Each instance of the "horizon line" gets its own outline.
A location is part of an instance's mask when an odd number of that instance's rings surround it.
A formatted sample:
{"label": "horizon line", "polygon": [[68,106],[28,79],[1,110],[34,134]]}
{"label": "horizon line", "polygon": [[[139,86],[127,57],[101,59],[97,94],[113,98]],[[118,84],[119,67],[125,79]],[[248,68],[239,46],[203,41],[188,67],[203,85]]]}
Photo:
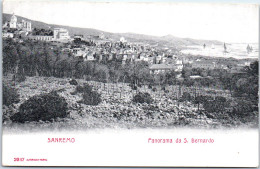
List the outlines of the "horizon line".
{"label": "horizon line", "polygon": [[[98,29],[99,28],[82,27],[73,26],[65,25],[58,25],[44,22],[44,21],[35,20],[29,19],[26,17],[20,15],[16,15],[14,12],[10,13],[8,13],[2,12],[2,17],[3,19],[3,14],[13,15],[14,14],[16,16],[25,18],[32,21],[39,22],[49,25],[59,26],[75,28],[84,29],[92,29],[97,31],[101,31],[103,33],[120,34],[134,34],[139,35],[150,36],[154,37],[161,38],[169,36],[173,36],[174,38],[187,39],[203,41],[215,41],[228,44],[230,43],[235,44],[246,44],[244,43],[253,44],[257,44],[260,42],[230,42],[221,40],[213,39],[200,39],[189,37],[181,37],[171,34],[166,34],[161,36],[157,35],[146,34],[131,32],[110,32]],[[100,1],[104,2],[101,0],[100,0]],[[62,1],[64,0],[59,0]]]}

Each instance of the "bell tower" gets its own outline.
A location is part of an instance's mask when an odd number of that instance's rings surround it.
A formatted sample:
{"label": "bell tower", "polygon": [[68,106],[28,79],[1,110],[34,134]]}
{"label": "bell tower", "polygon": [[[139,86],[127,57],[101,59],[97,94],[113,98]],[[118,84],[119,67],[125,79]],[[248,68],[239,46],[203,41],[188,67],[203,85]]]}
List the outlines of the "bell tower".
{"label": "bell tower", "polygon": [[10,28],[17,28],[17,18],[14,14],[14,12],[11,18],[10,24]]}

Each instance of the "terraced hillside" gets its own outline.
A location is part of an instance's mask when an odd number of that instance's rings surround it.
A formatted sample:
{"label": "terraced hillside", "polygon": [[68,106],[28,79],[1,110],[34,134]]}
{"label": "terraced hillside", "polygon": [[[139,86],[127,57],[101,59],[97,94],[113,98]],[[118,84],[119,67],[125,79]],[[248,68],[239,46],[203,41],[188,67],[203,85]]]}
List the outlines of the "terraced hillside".
{"label": "terraced hillside", "polygon": [[[178,93],[181,94],[178,86],[167,86],[167,92],[159,89],[157,91],[153,91],[146,86],[139,88],[138,91],[131,89],[128,84],[120,83],[116,84],[110,83],[105,83],[90,81],[86,81],[81,79],[77,79],[78,85],[82,85],[87,83],[93,86],[94,90],[101,94],[102,102],[96,106],[83,104],[79,102],[82,98],[82,94],[74,92],[76,87],[76,86],[69,83],[70,79],[63,79],[51,77],[27,77],[25,81],[15,85],[15,87],[20,95],[20,99],[19,103],[3,107],[3,111],[5,116],[4,127],[17,130],[28,130],[47,129],[51,130],[72,129],[107,128],[137,128],[172,127],[184,127],[182,126],[205,128],[215,128],[242,125],[244,124],[237,119],[232,118],[227,114],[221,118],[213,116],[205,112],[202,107],[199,111],[197,105],[187,101],[180,102],[178,99]],[[65,98],[68,104],[69,114],[66,118],[58,118],[51,121],[37,121],[21,123],[15,123],[10,120],[10,116],[11,116],[19,111],[19,106],[31,97],[40,94],[50,92],[54,90],[57,91],[59,95]],[[146,92],[150,94],[154,100],[153,104],[141,103],[136,103],[132,101],[134,95],[139,92]],[[182,87],[181,93],[189,91],[191,94],[194,88]],[[200,93],[211,94],[210,89],[200,89]],[[215,95],[222,95],[227,92],[227,91],[216,90]],[[8,83],[11,84],[11,83],[6,76],[4,83]],[[231,99],[229,95],[225,94],[225,97]]]}

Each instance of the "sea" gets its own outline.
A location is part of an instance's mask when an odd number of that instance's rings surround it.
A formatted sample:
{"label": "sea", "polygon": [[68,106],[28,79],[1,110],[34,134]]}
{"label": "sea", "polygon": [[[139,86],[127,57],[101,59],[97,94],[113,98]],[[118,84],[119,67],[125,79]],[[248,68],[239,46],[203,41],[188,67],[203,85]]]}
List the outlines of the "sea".
{"label": "sea", "polygon": [[204,47],[202,44],[201,46],[197,45],[187,46],[181,50],[181,53],[185,54],[198,55],[212,57],[222,57],[226,58],[245,59],[258,59],[259,55],[259,47],[258,43],[250,44],[249,44],[252,48],[252,51],[248,53],[247,50],[247,48],[248,44],[243,43],[233,43],[231,44],[226,44],[226,51],[228,52],[224,52],[224,44],[222,45],[206,45],[204,49]]}

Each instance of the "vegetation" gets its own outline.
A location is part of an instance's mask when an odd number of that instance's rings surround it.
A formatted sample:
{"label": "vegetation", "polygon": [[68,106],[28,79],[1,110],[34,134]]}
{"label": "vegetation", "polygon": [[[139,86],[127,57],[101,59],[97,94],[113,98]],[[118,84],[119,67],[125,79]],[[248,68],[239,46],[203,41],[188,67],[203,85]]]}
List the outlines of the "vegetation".
{"label": "vegetation", "polygon": [[[77,110],[78,103],[82,103],[89,105],[98,105],[103,99],[108,102],[118,94],[120,98],[113,106],[120,109],[121,113],[115,110],[110,112],[118,118],[122,118],[122,112],[126,112],[139,119],[145,119],[141,115],[151,114],[149,118],[167,119],[167,113],[176,113],[179,117],[179,113],[174,106],[181,107],[180,105],[195,107],[195,115],[189,110],[183,110],[184,114],[188,112],[185,117],[196,116],[202,112],[209,118],[218,117],[221,121],[227,117],[238,120],[245,123],[250,123],[255,120],[258,115],[258,62],[254,62],[249,66],[244,68],[241,73],[233,74],[225,70],[217,69],[210,70],[200,69],[190,69],[186,68],[181,72],[183,78],[176,79],[177,72],[173,71],[163,74],[151,75],[147,62],[139,62],[129,63],[122,65],[121,60],[113,56],[111,60],[105,59],[101,60],[97,59],[101,57],[105,58],[103,53],[95,53],[96,61],[85,61],[79,57],[75,58],[68,54],[63,52],[59,44],[36,41],[25,41],[21,43],[16,42],[11,39],[5,39],[3,42],[3,71],[4,75],[15,74],[13,81],[20,82],[27,81],[27,78],[43,76],[45,77],[66,78],[72,79],[67,86],[66,82],[59,83],[65,90],[70,87],[69,96],[79,94],[83,98],[74,102]],[[19,112],[12,116],[11,120],[19,122],[45,120],[55,119],[57,117],[65,117],[68,109],[64,99],[54,92],[46,94],[38,95],[32,97],[21,104]],[[4,105],[9,106],[15,103],[19,102],[19,96],[14,88],[3,85],[3,101]],[[154,106],[156,110],[160,110],[162,115],[155,116],[156,112],[143,108],[142,103],[151,103],[158,104],[158,99],[166,108],[160,108]],[[95,83],[99,82],[100,86],[92,86],[87,84],[81,85],[83,81],[93,82]],[[124,107],[126,103],[121,103],[122,99],[130,97],[128,108]],[[203,78],[193,79],[189,77],[192,75],[198,75]],[[93,91],[95,89],[103,87],[102,92]],[[141,104],[135,104],[138,108],[132,108],[132,102]],[[102,113],[110,111],[104,108],[99,112]],[[228,95],[218,96],[220,92]],[[91,113],[99,118],[100,114]],[[121,88],[117,88],[117,84],[122,84]],[[20,83],[19,90],[24,83]],[[133,98],[129,93],[134,94]],[[93,106],[85,106],[90,107],[94,110]],[[92,112],[88,108],[86,111]],[[189,90],[182,91],[184,88]],[[202,90],[204,93],[197,92]],[[68,46],[72,44],[63,44]],[[96,106],[95,110],[100,107]],[[49,90],[45,88],[44,91]],[[50,101],[48,104],[46,100]]]}
{"label": "vegetation", "polygon": [[77,86],[75,90],[72,94],[82,93],[82,95],[83,99],[79,101],[79,103],[83,103],[87,105],[97,105],[102,101],[101,99],[101,95],[97,92],[93,90],[92,86],[89,85],[85,83],[84,86]]}
{"label": "vegetation", "polygon": [[18,103],[20,101],[19,98],[19,94],[17,93],[17,89],[14,89],[16,88],[9,86],[11,85],[3,84],[3,105],[9,106],[15,103]]}
{"label": "vegetation", "polygon": [[17,122],[23,123],[27,121],[40,121],[38,120],[46,121],[50,121],[59,117],[59,118],[63,118],[67,116],[68,105],[66,101],[63,97],[59,96],[57,92],[55,91],[45,94],[37,95],[30,98],[20,105],[18,113],[14,114],[11,118],[12,121]]}
{"label": "vegetation", "polygon": [[78,85],[78,82],[74,79],[73,79],[68,82],[72,85]]}
{"label": "vegetation", "polygon": [[3,72],[5,76],[9,73],[14,73],[25,76],[42,76],[51,77],[49,76],[64,78],[75,78],[98,81],[103,82],[111,82],[118,83],[116,82],[135,83],[145,83],[151,79],[152,79],[150,74],[148,65],[146,62],[142,62],[134,64],[130,64],[122,65],[121,61],[116,58],[109,60],[104,59],[101,63],[97,59],[103,54],[101,53],[95,54],[97,61],[84,61],[81,57],[74,58],[68,53],[63,52],[58,44],[53,44],[50,42],[33,41],[25,40],[22,43],[16,42],[12,39],[5,39],[3,42]]}
{"label": "vegetation", "polygon": [[32,32],[33,35],[48,36],[53,36],[53,31],[52,30],[40,29],[34,28]]}
{"label": "vegetation", "polygon": [[91,93],[93,91],[93,87],[90,85],[86,83],[85,82],[83,86],[78,85],[76,88],[75,92],[78,93]]}
{"label": "vegetation", "polygon": [[82,103],[83,103],[87,105],[97,105],[102,101],[101,98],[101,97],[99,93],[95,91],[91,91],[90,93],[83,93],[82,97],[84,98],[79,102]]}
{"label": "vegetation", "polygon": [[[63,120],[58,118],[53,122],[49,123],[37,122],[32,122],[24,124],[19,124],[19,126],[24,126],[27,128],[32,125],[37,124],[35,127],[39,126],[50,129],[54,127],[66,126],[70,128],[116,126],[127,127],[147,127],[180,126],[184,125],[206,127],[218,127],[229,126],[234,127],[245,124],[251,126],[258,124],[257,119],[257,112],[250,113],[250,116],[241,115],[245,118],[238,118],[237,116],[233,116],[232,108],[237,108],[235,100],[228,100],[233,98],[224,96],[231,104],[222,111],[217,112],[206,109],[203,103],[200,103],[199,112],[197,108],[199,106],[193,102],[183,102],[178,104],[178,100],[173,100],[172,97],[178,93],[178,86],[166,86],[166,90],[171,91],[168,93],[160,93],[160,89],[158,86],[158,91],[154,92],[143,85],[137,90],[142,93],[149,93],[153,100],[152,104],[148,105],[144,103],[133,104],[133,97],[131,92],[136,93],[125,83],[121,83],[117,88],[115,83],[105,83],[92,81],[88,82],[87,81],[89,87],[84,87],[84,85],[73,86],[68,83],[60,83],[68,80],[64,79],[51,77],[28,77],[25,82],[20,85],[18,89],[21,94],[20,99],[22,104],[27,101],[28,96],[32,97],[40,93],[55,90],[60,91],[59,95],[64,97],[69,105],[68,110],[70,117]],[[97,106],[85,106],[79,103],[83,98],[84,90],[89,90],[91,87],[91,91],[97,88],[104,103]],[[14,111],[10,108],[4,107],[3,113],[7,113],[11,114],[19,112],[19,107],[13,107]],[[183,86],[180,88],[190,94],[192,99],[194,99],[193,87],[185,87]],[[226,91],[220,90],[216,90],[217,94],[212,94],[212,100]],[[76,79],[80,85],[86,83],[83,79]],[[200,91],[200,94],[206,93],[206,89],[202,88],[205,92]],[[11,123],[11,126],[18,126],[18,124]],[[75,92],[76,96],[72,96],[71,92]],[[10,120],[5,125],[9,126]],[[250,108],[245,106],[245,109]]]}
{"label": "vegetation", "polygon": [[16,74],[13,76],[13,81],[18,82],[18,83],[22,82],[26,80],[26,76],[24,74],[20,73]]}
{"label": "vegetation", "polygon": [[148,103],[149,104],[153,102],[153,100],[150,94],[148,93],[142,93],[140,92],[133,97],[133,102],[140,103]]}
{"label": "vegetation", "polygon": [[179,101],[183,102],[184,101],[192,101],[193,99],[193,98],[190,93],[186,92],[184,92],[179,100]]}

